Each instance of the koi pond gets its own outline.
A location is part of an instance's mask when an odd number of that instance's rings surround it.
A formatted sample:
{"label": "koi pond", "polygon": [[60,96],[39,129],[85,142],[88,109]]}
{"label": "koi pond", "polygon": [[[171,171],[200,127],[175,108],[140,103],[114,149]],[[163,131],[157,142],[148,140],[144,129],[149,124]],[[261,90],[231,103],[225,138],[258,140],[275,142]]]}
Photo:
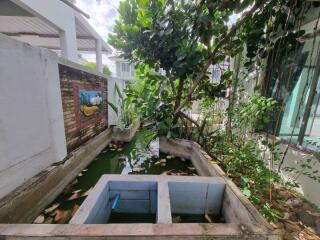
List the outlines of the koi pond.
{"label": "koi pond", "polygon": [[[55,224],[68,223],[87,196],[91,188],[93,188],[103,174],[119,174],[123,175],[136,174],[165,175],[188,176],[197,175],[195,169],[189,160],[178,158],[174,156],[159,153],[159,143],[153,132],[147,129],[140,129],[130,143],[121,144],[110,144],[98,155],[92,163],[77,176],[64,190],[34,221],[34,223]],[[132,216],[126,216],[128,222],[144,222],[154,222],[154,216],[145,215],[137,217],[134,213]],[[121,222],[122,216],[113,215],[110,222]],[[184,222],[185,217],[181,217],[181,222]],[[191,219],[186,219],[188,223]]]}

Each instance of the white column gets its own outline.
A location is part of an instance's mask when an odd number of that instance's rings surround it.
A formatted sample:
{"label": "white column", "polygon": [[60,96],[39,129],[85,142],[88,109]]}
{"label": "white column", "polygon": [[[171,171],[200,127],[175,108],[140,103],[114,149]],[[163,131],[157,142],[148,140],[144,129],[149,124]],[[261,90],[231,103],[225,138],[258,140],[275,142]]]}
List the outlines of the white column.
{"label": "white column", "polygon": [[102,59],[102,46],[101,41],[102,40],[98,39],[96,41],[96,70],[101,73],[103,72]]}
{"label": "white column", "polygon": [[72,32],[64,31],[60,31],[60,45],[62,53],[62,57],[69,60],[77,63],[78,62],[77,49],[77,41],[75,32],[71,31]]}

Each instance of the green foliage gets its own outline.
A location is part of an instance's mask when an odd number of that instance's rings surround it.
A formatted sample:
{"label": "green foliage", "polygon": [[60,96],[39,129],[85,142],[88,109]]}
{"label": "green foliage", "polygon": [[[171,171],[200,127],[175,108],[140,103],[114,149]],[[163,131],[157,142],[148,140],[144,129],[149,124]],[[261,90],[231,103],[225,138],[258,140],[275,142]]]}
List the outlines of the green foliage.
{"label": "green foliage", "polygon": [[270,221],[273,222],[277,222],[282,216],[282,214],[278,211],[270,206],[270,204],[266,203],[265,203],[260,210],[261,214],[265,217]]}
{"label": "green foliage", "polygon": [[117,93],[118,99],[118,104],[120,107],[120,112],[117,106],[113,103],[109,101],[108,104],[116,114],[118,117],[119,115],[119,119],[117,124],[119,128],[123,129],[131,125],[138,117],[135,109],[134,106],[129,106],[126,99],[121,92],[117,83],[115,83],[114,88],[115,93]]}
{"label": "green foliage", "polygon": [[126,98],[125,103],[126,107],[131,107],[137,110],[139,117],[148,125],[153,127],[154,131],[158,133],[158,135],[168,135],[173,137],[176,136],[175,130],[175,126],[172,122],[172,115],[174,100],[174,98],[171,93],[168,89],[164,87],[164,82],[166,78],[154,72],[148,65],[141,64],[137,66],[136,75],[136,80],[130,83],[125,91]]}
{"label": "green foliage", "polygon": [[[112,73],[111,72],[107,65],[103,65],[103,74],[108,75],[106,76],[111,76]],[[93,70],[96,70],[96,63],[91,62],[87,62],[89,63],[84,64],[84,66]]]}
{"label": "green foliage", "polygon": [[[241,108],[235,109],[234,123],[236,127],[242,131],[244,129],[249,131],[256,130],[262,130],[266,125],[266,124],[270,122],[270,117],[267,115],[271,112],[276,110],[277,101],[272,98],[265,97],[258,94],[253,94],[255,95],[250,96],[246,102],[241,104]],[[251,129],[247,127],[251,125]],[[243,132],[246,133],[246,131]]]}
{"label": "green foliage", "polygon": [[117,117],[119,112],[117,106],[112,103],[113,102],[108,101],[108,102],[109,107],[113,108],[111,109],[116,113]]}
{"label": "green foliage", "polygon": [[275,162],[279,159],[280,150],[278,142],[272,143],[265,141],[261,141],[252,135],[249,139],[247,135],[255,129],[260,129],[261,123],[266,124],[270,119],[266,117],[268,112],[276,110],[277,102],[273,99],[254,94],[248,98],[246,102],[242,103],[236,107],[232,116],[233,128],[231,140],[224,130],[216,131],[214,136],[206,139],[206,149],[214,156],[216,156],[229,177],[231,177],[240,188],[244,195],[259,208],[262,214],[271,221],[275,221],[281,217],[281,214],[273,208],[266,198],[270,193],[272,184],[276,182],[281,182],[280,176],[269,169],[263,159],[263,155],[265,147],[269,147],[271,156]]}

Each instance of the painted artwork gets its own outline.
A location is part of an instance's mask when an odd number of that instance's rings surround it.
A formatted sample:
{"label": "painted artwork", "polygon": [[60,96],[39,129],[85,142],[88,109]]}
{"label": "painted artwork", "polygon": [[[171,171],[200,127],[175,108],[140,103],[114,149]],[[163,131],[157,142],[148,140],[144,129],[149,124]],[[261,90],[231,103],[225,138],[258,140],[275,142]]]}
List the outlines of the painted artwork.
{"label": "painted artwork", "polygon": [[80,109],[80,118],[81,120],[85,120],[92,117],[93,116],[101,113],[103,109],[102,103],[102,93],[101,91],[87,90],[81,90],[79,91]]}

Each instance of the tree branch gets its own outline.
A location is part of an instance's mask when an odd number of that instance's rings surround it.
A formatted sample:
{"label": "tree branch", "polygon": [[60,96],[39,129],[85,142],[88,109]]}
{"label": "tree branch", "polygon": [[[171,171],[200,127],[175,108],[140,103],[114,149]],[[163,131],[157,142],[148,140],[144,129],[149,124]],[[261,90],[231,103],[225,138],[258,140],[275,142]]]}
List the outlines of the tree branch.
{"label": "tree branch", "polygon": [[178,115],[181,117],[186,119],[193,123],[197,128],[200,128],[199,124],[193,119],[186,114],[180,111]]}
{"label": "tree branch", "polygon": [[209,67],[214,61],[214,59],[219,50],[228,40],[235,35],[237,31],[245,22],[248,18],[252,17],[252,14],[257,10],[264,6],[269,0],[265,0],[261,1],[258,1],[250,10],[243,14],[243,15],[239,21],[231,27],[230,31],[223,37],[217,45],[211,53],[210,51],[209,57],[205,63],[201,71],[198,73],[196,78],[187,95],[185,100],[181,103],[179,107],[177,107],[174,113],[174,116],[177,116],[178,114],[182,109],[189,100],[190,102],[193,93],[202,80],[206,73]]}

